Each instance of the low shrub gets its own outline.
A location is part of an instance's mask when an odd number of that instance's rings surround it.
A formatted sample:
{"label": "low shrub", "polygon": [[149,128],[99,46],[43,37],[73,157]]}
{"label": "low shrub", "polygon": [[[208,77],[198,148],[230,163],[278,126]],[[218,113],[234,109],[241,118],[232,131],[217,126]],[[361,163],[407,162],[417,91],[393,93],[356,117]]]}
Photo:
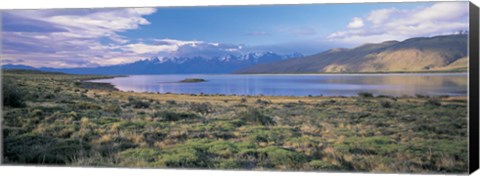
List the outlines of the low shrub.
{"label": "low shrub", "polygon": [[419,98],[429,98],[429,96],[428,95],[416,94],[416,97]]}
{"label": "low shrub", "polygon": [[225,141],[217,141],[210,143],[208,148],[208,152],[220,157],[227,158],[231,157],[238,152],[238,148],[237,147],[234,143]]}
{"label": "low shrub", "polygon": [[379,103],[381,107],[386,108],[391,108],[392,107],[392,103],[390,101],[380,100]]}
{"label": "low shrub", "polygon": [[212,165],[210,161],[207,157],[207,153],[204,148],[204,145],[196,143],[187,143],[180,146],[175,146],[167,150],[164,155],[162,155],[157,163],[161,166],[164,166],[174,168],[207,168]]}
{"label": "low shrub", "polygon": [[240,102],[242,103],[246,103],[247,101],[247,99],[245,98],[241,98]]}
{"label": "low shrub", "polygon": [[44,93],[44,98],[47,99],[52,99],[56,97],[55,94],[51,93],[46,93],[45,95]]}
{"label": "low shrub", "polygon": [[176,101],[174,100],[167,100],[166,103],[170,105],[175,105],[176,103]]}
{"label": "low shrub", "polygon": [[270,117],[263,114],[258,110],[253,108],[252,108],[240,113],[238,117],[243,120],[250,123],[254,124],[265,125],[275,125],[275,121]]}
{"label": "low shrub", "polygon": [[75,107],[79,108],[77,109],[86,110],[94,110],[101,109],[101,107],[96,104],[90,102],[82,101],[81,102],[77,102],[75,105]]}
{"label": "low shrub", "polygon": [[222,159],[215,163],[214,162],[214,167],[220,169],[238,169],[242,168],[243,164],[243,162],[236,159]]}
{"label": "low shrub", "polygon": [[284,103],[282,106],[285,108],[292,108],[296,106],[298,104],[296,103],[291,102],[289,103]]}
{"label": "low shrub", "polygon": [[105,105],[103,108],[104,111],[116,114],[118,114],[122,112],[122,109],[118,103],[112,103]]}
{"label": "low shrub", "polygon": [[106,141],[97,146],[96,146],[95,150],[99,152],[102,156],[110,156],[121,151],[138,147],[138,145],[137,145],[130,140],[124,137],[114,137],[112,140]]}
{"label": "low shrub", "polygon": [[132,97],[130,97],[128,98],[129,102],[128,105],[133,106],[133,108],[149,108],[150,106],[150,102],[136,99]]}
{"label": "low shrub", "polygon": [[440,106],[441,104],[440,100],[435,98],[431,98],[429,99],[424,103],[427,105],[436,106]]}
{"label": "low shrub", "polygon": [[317,170],[336,170],[341,169],[338,166],[334,165],[331,163],[326,162],[321,160],[313,160],[308,163],[308,164],[312,169]]}
{"label": "low shrub", "polygon": [[203,114],[208,114],[208,113],[212,112],[212,109],[210,104],[208,103],[189,103],[189,109],[196,112]]}
{"label": "low shrub", "polygon": [[271,101],[267,100],[258,99],[257,98],[256,103],[262,105],[267,105],[271,104]]}
{"label": "low shrub", "polygon": [[386,95],[379,95],[376,97],[381,98],[394,98],[392,96]]}
{"label": "low shrub", "polygon": [[88,145],[84,144],[80,144],[79,141],[69,140],[59,140],[51,137],[45,136],[40,135],[32,133],[28,133],[13,137],[5,138],[3,151],[4,159],[8,161],[14,161],[20,163],[50,164],[65,164],[70,162],[80,151],[84,150],[88,150]]}
{"label": "low shrub", "polygon": [[155,112],[154,115],[155,117],[159,117],[163,120],[168,121],[175,121],[184,120],[197,119],[201,117],[197,115],[192,113],[180,112],[165,111]]}
{"label": "low shrub", "polygon": [[294,168],[301,168],[303,164],[307,161],[307,158],[301,153],[300,153],[286,149],[272,146],[261,149],[259,149],[260,155],[264,155],[262,156],[267,158],[264,159],[268,159],[269,163],[271,163],[276,167],[283,168],[281,167]]}
{"label": "low shrub", "polygon": [[144,148],[136,148],[132,149],[128,149],[118,153],[117,158],[120,164],[125,165],[138,165],[139,162],[148,163],[156,162],[161,154],[160,150],[156,149]]}
{"label": "low shrub", "polygon": [[2,85],[2,90],[3,104],[4,106],[17,107],[25,107],[26,105],[24,101],[24,94],[18,87],[14,82],[8,79],[4,79]]}
{"label": "low shrub", "polygon": [[373,94],[368,92],[359,92],[357,95],[362,98],[372,98],[373,96]]}
{"label": "low shrub", "polygon": [[144,132],[143,135],[143,137],[145,141],[148,145],[152,146],[158,141],[162,141],[167,135],[166,133],[158,132]]}

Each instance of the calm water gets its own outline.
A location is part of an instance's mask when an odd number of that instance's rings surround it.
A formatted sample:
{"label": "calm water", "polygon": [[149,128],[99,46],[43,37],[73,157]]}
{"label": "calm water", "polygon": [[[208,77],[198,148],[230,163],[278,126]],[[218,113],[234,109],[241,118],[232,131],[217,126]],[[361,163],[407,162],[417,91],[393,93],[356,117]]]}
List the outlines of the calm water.
{"label": "calm water", "polygon": [[[378,95],[392,95],[394,96],[424,94],[422,95],[448,95],[455,96],[467,94],[467,73],[449,73],[447,74],[339,74],[335,75],[331,74],[307,74],[255,75],[203,75],[199,74],[193,75],[133,75],[126,77],[119,77],[111,79],[95,80],[91,82],[104,82],[112,84],[122,91],[173,93],[191,93],[252,95],[276,95],[299,96],[315,95],[332,96],[350,96],[357,95],[358,92],[368,92]],[[208,82],[188,83],[179,83],[179,81],[187,78],[202,78]]]}

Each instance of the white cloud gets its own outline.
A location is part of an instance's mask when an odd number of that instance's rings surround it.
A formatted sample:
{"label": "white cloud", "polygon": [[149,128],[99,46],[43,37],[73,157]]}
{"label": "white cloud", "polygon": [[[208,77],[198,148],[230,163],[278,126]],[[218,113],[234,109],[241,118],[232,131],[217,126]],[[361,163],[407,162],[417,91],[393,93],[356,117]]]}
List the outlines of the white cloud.
{"label": "white cloud", "polygon": [[159,39],[129,39],[117,33],[124,31],[137,29],[142,25],[151,24],[142,16],[154,13],[156,9],[146,8],[140,9],[111,9],[89,10],[29,10],[11,11],[2,14],[8,25],[13,23],[15,27],[6,26],[6,30],[2,31],[2,41],[3,45],[2,64],[21,64],[38,67],[86,67],[101,66],[128,63],[154,56],[169,56],[173,57],[184,56],[217,56],[225,54],[237,54],[242,51],[239,45],[235,45],[191,40]]}
{"label": "white cloud", "polygon": [[188,46],[189,47],[196,48],[200,46],[207,45],[211,45],[217,47],[219,47],[219,43],[206,43],[202,41],[186,41],[171,39],[152,39],[153,43],[136,43],[119,46],[111,47],[112,48],[119,49],[123,51],[132,52],[139,54],[163,54],[171,56],[178,56],[182,54],[177,52],[180,48]]}
{"label": "white cloud", "polygon": [[399,11],[398,10],[394,8],[391,8],[387,9],[373,10],[368,17],[367,20],[372,22],[374,24],[380,24],[384,22],[389,18],[391,14],[397,12],[395,11]]}
{"label": "white cloud", "polygon": [[154,41],[162,43],[164,43],[178,46],[189,45],[195,46],[195,45],[203,43],[202,41],[184,41],[172,39],[155,39]]}
{"label": "white cloud", "polygon": [[455,20],[463,16],[468,13],[468,2],[440,2],[442,3],[437,3],[432,6],[418,12],[418,13],[414,14],[415,19],[419,21],[432,20]]}
{"label": "white cloud", "polygon": [[[468,2],[439,2],[427,7],[422,7],[410,9],[402,9],[390,8],[374,10],[367,15],[366,21],[363,21],[363,25],[360,25],[359,19],[350,22],[347,30],[334,32],[327,37],[330,41],[334,41],[354,45],[366,43],[374,43],[389,40],[402,40],[413,37],[441,35],[448,33],[453,33],[460,30],[468,30]],[[360,31],[359,26],[363,26]]]}
{"label": "white cloud", "polygon": [[350,23],[348,23],[347,27],[350,28],[360,28],[364,26],[364,23],[362,19],[357,17],[355,17],[355,19],[354,17]]}
{"label": "white cloud", "polygon": [[[110,58],[105,60],[105,65],[116,65],[121,64],[128,63],[132,62],[132,58],[122,57],[113,57],[115,58]],[[144,58],[139,58],[142,59]]]}
{"label": "white cloud", "polygon": [[2,62],[10,64],[23,64],[38,67],[86,67],[110,65],[128,63],[154,56],[192,56],[196,55],[207,56],[215,56],[242,52],[240,45],[234,45],[218,43],[169,39],[141,39],[134,41],[118,34],[119,32],[138,29],[142,25],[147,25],[151,23],[143,17],[156,12],[155,8],[119,8],[113,9],[41,10],[17,10],[3,13],[6,24],[13,24],[14,27],[6,26],[6,30],[2,31],[2,39],[3,45]]}
{"label": "white cloud", "polygon": [[139,28],[140,25],[147,25],[151,23],[142,17],[153,13],[157,10],[153,8],[120,8],[118,9],[81,10],[22,10],[9,12],[10,14],[21,18],[45,22],[63,29],[66,31],[62,32],[57,32],[57,35],[64,35],[65,37],[78,38],[93,38],[104,37],[106,36],[114,39],[118,39],[116,32],[118,32],[135,29]]}
{"label": "white cloud", "polygon": [[119,47],[124,51],[131,51],[138,54],[155,54],[161,52],[172,52],[177,50],[179,46],[175,45],[149,45],[142,43],[136,43],[134,44],[130,44],[123,46]]}
{"label": "white cloud", "polygon": [[[140,59],[145,58],[148,50],[161,50],[160,47],[154,48],[147,46],[142,50],[140,44],[134,45],[125,37],[118,34],[118,32],[137,29],[142,25],[147,25],[151,23],[142,16],[154,13],[157,10],[153,8],[117,8],[113,9],[87,9],[43,10],[15,10],[2,12],[6,24],[13,24],[14,27],[4,26],[6,30],[2,31],[3,53],[4,57],[8,57],[12,64],[24,64],[39,67],[83,67],[115,64],[121,62],[131,62]],[[119,50],[120,46],[125,46],[125,48],[131,47],[131,51],[127,52]]]}

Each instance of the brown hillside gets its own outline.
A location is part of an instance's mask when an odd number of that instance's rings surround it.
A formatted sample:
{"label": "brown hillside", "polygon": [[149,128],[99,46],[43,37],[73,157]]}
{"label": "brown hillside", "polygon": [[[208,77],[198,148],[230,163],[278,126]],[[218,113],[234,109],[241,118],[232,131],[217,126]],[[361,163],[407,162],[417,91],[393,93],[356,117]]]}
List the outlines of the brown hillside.
{"label": "brown hillside", "polygon": [[237,73],[303,73],[326,72],[408,72],[431,71],[459,71],[466,70],[467,66],[467,35],[445,35],[447,36],[426,37],[408,39],[401,42],[395,41],[391,41],[375,44],[365,44],[355,48],[350,49],[340,48],[333,49],[314,55],[301,58],[290,59],[272,63],[255,65],[251,67],[238,71]]}

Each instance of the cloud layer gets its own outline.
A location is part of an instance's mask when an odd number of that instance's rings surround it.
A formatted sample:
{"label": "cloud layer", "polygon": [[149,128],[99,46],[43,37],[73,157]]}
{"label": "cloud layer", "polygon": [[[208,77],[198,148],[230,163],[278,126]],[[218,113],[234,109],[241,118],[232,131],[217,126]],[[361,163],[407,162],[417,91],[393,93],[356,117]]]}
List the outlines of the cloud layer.
{"label": "cloud layer", "polygon": [[[252,46],[191,40],[179,40],[164,38],[130,38],[123,36],[122,32],[133,30],[141,30],[142,26],[152,23],[145,17],[156,12],[155,8],[120,8],[98,9],[32,10],[16,10],[0,12],[2,19],[2,64],[23,64],[38,67],[90,67],[128,63],[154,56],[195,56],[212,57],[230,54],[236,55],[251,51],[272,51],[281,53],[301,51],[315,53],[336,46],[354,46],[365,43],[375,43],[388,40],[402,40],[413,37],[447,34],[468,29],[468,2],[440,2],[427,7],[421,7],[410,9],[387,8],[374,10],[362,16],[355,16],[345,23],[344,30],[325,35],[320,29],[313,28],[309,24],[294,26],[285,26],[273,31],[264,29],[238,34],[245,37],[270,39],[276,36],[282,36],[292,41],[288,43],[278,43],[262,46]],[[325,24],[329,28],[336,27]]]}
{"label": "cloud layer", "polygon": [[37,67],[89,67],[127,63],[153,56],[187,56],[195,53],[199,55],[208,54],[238,53],[242,46],[204,42],[200,41],[184,41],[169,39],[129,39],[119,34],[121,32],[138,29],[142,26],[151,24],[144,16],[155,13],[156,9],[152,8],[118,8],[114,9],[105,9],[47,10],[26,10],[2,11],[2,40],[3,46],[2,63],[24,64]]}
{"label": "cloud layer", "polygon": [[361,17],[355,17],[347,26],[347,30],[335,32],[327,36],[328,40],[356,45],[366,43],[374,43],[389,40],[402,40],[413,37],[438,35],[454,33],[460,30],[468,30],[468,2],[440,2],[428,7],[409,9],[402,9],[392,8],[373,10],[367,16]]}

